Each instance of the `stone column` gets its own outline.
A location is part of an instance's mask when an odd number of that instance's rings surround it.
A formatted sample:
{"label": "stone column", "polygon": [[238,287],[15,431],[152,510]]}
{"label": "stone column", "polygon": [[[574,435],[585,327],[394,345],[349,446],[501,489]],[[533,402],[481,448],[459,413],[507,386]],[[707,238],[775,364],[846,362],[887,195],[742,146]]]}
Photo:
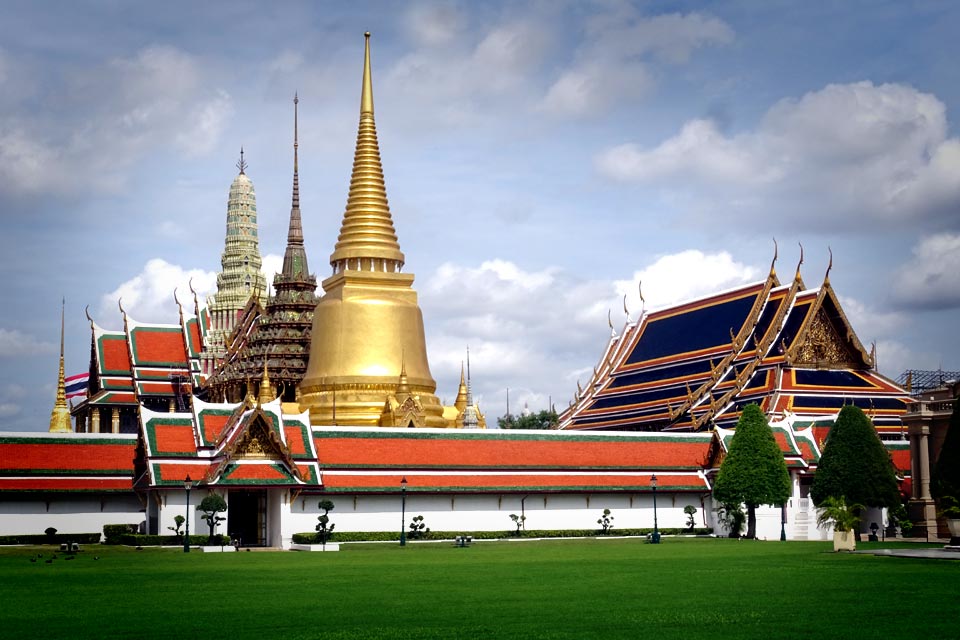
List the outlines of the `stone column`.
{"label": "stone column", "polygon": [[91,410],[91,422],[90,433],[100,433],[100,412],[99,407],[94,406]]}
{"label": "stone column", "polygon": [[[917,474],[912,477],[913,486],[912,497],[909,504],[909,515],[915,526],[915,537],[925,537],[928,541],[937,538],[937,528],[935,504],[930,495],[930,467],[928,443],[932,416],[926,406],[921,406],[919,415],[909,424],[909,433],[911,444],[911,470]],[[920,459],[915,463],[915,457]]]}
{"label": "stone column", "polygon": [[114,407],[112,411],[111,424],[111,432],[115,434],[120,432],[120,424],[119,407]]}

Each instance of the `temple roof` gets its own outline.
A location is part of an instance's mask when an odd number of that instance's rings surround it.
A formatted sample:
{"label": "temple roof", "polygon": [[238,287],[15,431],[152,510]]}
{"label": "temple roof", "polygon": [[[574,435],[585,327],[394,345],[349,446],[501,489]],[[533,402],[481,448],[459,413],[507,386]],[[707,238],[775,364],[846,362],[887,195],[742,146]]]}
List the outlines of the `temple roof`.
{"label": "temple roof", "polygon": [[621,335],[613,333],[589,383],[579,390],[570,408],[561,415],[561,429],[698,430],[713,425],[733,427],[744,405],[755,401],[773,419],[790,413],[815,416],[835,412],[845,403],[855,403],[869,413],[880,432],[899,433],[901,417],[910,401],[903,390],[874,370],[872,355],[866,351],[853,330],[827,278],[819,288],[806,289],[798,272],[792,283],[780,284],[773,269],[766,280],[644,314],[637,322],[628,324]]}
{"label": "temple roof", "polygon": [[28,433],[7,433],[0,435],[0,491],[30,492],[67,491],[87,492],[91,491],[102,492],[131,491],[133,462],[136,436],[117,434],[56,434],[32,432]]}

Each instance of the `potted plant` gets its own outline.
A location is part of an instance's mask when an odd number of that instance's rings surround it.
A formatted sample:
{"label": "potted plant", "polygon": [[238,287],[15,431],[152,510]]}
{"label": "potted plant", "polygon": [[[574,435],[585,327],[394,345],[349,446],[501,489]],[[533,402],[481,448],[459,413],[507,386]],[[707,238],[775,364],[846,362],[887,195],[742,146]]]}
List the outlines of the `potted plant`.
{"label": "potted plant", "polygon": [[960,502],[954,497],[949,495],[941,496],[940,503],[940,508],[937,513],[937,516],[945,520],[951,535],[950,546],[960,546]]}
{"label": "potted plant", "polygon": [[856,544],[854,533],[860,519],[859,513],[865,508],[858,504],[847,505],[843,497],[837,498],[829,495],[818,507],[819,513],[817,520],[818,526],[825,526],[832,523],[834,531],[834,551],[846,550],[851,551],[855,550]]}

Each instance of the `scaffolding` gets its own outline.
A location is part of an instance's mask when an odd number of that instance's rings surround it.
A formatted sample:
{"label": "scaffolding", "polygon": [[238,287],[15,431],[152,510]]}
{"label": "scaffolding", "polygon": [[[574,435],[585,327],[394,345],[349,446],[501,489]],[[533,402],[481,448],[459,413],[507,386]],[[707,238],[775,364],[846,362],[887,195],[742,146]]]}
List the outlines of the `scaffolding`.
{"label": "scaffolding", "polygon": [[897,378],[897,383],[909,392],[912,396],[916,397],[929,391],[943,387],[947,382],[954,382],[960,379],[960,371],[947,371],[941,369],[937,370],[906,370]]}

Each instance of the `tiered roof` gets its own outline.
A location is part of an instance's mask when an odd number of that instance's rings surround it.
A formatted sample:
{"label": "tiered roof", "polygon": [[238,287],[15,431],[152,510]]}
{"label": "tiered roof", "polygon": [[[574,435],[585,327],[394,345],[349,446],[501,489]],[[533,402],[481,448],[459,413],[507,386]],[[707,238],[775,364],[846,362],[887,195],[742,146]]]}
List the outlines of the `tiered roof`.
{"label": "tiered roof", "polygon": [[124,331],[113,331],[102,328],[91,319],[91,357],[88,397],[72,409],[75,414],[89,406],[135,406],[141,401],[180,398],[185,404],[193,388],[199,386],[201,379],[199,358],[202,344],[201,325],[196,315],[184,315],[181,307],[179,324],[142,323],[131,318],[124,312]]}
{"label": "tiered roof", "polygon": [[864,349],[850,325],[827,278],[819,288],[806,289],[798,271],[791,283],[781,284],[772,268],[767,280],[645,314],[637,322],[628,324],[621,335],[613,334],[587,388],[580,389],[570,408],[561,415],[561,429],[674,430],[700,430],[712,426],[733,427],[743,406],[755,401],[773,420],[787,415],[818,416],[836,412],[844,404],[856,404],[867,412],[880,432],[898,436],[902,429],[900,418],[910,401],[905,391],[874,370],[873,356]]}
{"label": "tiered roof", "polygon": [[238,404],[208,403],[195,399],[191,413],[158,413],[141,407],[141,436],[137,461],[138,489],[182,484],[187,476],[206,485],[239,485],[248,486],[287,485],[299,487],[317,485],[319,474],[306,414],[295,416],[281,415],[279,401],[263,404],[254,404],[248,401]]}
{"label": "tiered roof", "polygon": [[295,392],[306,371],[310,349],[313,312],[317,302],[316,294],[317,280],[309,271],[303,236],[299,198],[297,112],[298,98],[295,97],[294,159],[292,200],[287,242],[282,269],[273,279],[274,294],[268,301],[265,312],[252,313],[250,302],[242,315],[243,319],[229,339],[230,343],[223,364],[211,378],[209,385],[215,397],[218,392],[236,395],[247,383],[258,380],[266,360],[270,378],[278,385],[281,395],[291,401],[295,400]]}
{"label": "tiered roof", "polygon": [[87,434],[7,433],[0,435],[0,491],[21,492],[128,492],[132,490],[132,472],[136,436],[123,434]]}

